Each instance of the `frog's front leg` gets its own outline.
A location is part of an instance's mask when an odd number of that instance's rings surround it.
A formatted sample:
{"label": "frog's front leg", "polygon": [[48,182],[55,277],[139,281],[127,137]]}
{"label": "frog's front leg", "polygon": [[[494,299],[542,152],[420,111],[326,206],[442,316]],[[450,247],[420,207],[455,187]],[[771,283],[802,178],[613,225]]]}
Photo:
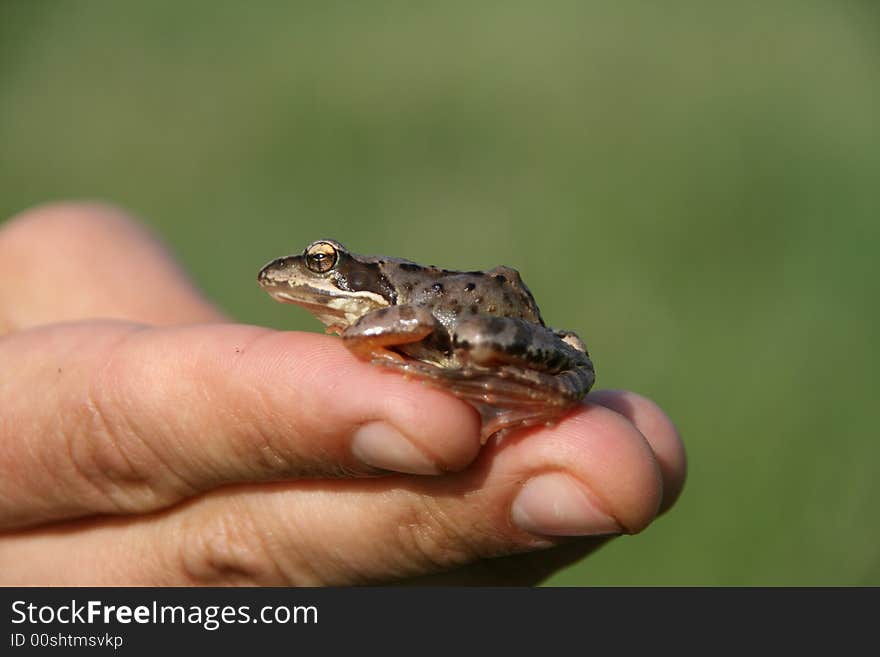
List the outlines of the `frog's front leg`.
{"label": "frog's front leg", "polygon": [[356,355],[368,360],[403,361],[403,357],[388,348],[417,342],[428,336],[438,328],[438,322],[432,314],[423,308],[407,305],[398,305],[379,309],[366,314],[344,331],[341,336],[345,345]]}

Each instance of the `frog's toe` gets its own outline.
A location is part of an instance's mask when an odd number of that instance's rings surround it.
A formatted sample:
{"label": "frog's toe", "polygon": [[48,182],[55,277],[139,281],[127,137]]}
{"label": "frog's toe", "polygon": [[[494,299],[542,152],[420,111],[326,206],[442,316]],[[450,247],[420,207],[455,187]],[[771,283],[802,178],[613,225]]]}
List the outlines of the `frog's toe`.
{"label": "frog's toe", "polygon": [[501,438],[515,430],[540,425],[549,427],[554,425],[564,412],[564,408],[546,406],[535,408],[522,407],[518,408],[500,408],[494,405],[477,402],[470,402],[479,412],[482,420],[481,435],[481,441],[484,445],[493,435]]}

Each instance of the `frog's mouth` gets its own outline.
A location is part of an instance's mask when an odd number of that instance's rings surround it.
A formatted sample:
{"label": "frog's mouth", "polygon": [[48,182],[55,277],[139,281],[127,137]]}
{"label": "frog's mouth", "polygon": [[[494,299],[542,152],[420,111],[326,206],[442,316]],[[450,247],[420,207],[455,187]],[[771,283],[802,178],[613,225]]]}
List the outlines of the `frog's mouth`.
{"label": "frog's mouth", "polygon": [[294,292],[279,288],[269,289],[267,291],[275,300],[284,303],[291,303],[305,307],[310,310],[323,308],[327,308],[333,299],[332,295],[324,291],[309,287],[300,287]]}
{"label": "frog's mouth", "polygon": [[379,295],[368,291],[348,292],[340,294],[306,285],[299,285],[294,287],[286,287],[266,286],[266,290],[276,301],[297,305],[306,309],[326,326],[345,327],[352,325],[365,314],[371,311],[388,305],[387,301]]}
{"label": "frog's mouth", "polygon": [[346,314],[345,309],[333,303],[334,297],[330,294],[321,290],[308,287],[300,287],[295,292],[282,289],[271,289],[267,290],[271,297],[279,302],[292,304],[302,307],[311,313],[326,326],[339,324]]}

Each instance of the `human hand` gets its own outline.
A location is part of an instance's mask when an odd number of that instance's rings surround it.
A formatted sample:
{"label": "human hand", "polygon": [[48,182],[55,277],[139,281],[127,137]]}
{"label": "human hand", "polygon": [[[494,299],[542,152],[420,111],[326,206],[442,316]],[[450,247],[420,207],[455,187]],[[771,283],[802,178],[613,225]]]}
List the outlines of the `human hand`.
{"label": "human hand", "polygon": [[356,584],[406,581],[422,583],[534,583],[616,535],[641,531],[677,498],[685,479],[685,453],[671,421],[650,401],[633,393],[606,391],[590,394],[585,404],[554,427],[526,430],[480,449],[478,416],[471,407],[451,396],[357,360],[333,337],[232,324],[197,292],[168,254],[141,226],[114,208],[89,204],[60,204],[31,209],[0,229],[0,583],[66,585]]}

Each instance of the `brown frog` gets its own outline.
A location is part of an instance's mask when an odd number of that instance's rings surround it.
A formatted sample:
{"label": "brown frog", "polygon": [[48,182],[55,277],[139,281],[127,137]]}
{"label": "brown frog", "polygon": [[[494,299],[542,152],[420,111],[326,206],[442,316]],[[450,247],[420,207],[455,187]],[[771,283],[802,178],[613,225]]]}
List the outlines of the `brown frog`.
{"label": "brown frog", "polygon": [[453,271],[397,258],[355,255],[338,242],[326,239],[311,243],[302,254],[276,258],[261,269],[257,282],[276,300],[305,307],[325,325],[327,332],[339,334],[348,348],[358,356],[443,388],[472,404],[481,413],[483,441],[516,428],[554,421],[585,396],[595,381],[593,365],[583,342],[574,333],[546,327],[533,297],[516,270],[502,266],[486,271]]}

